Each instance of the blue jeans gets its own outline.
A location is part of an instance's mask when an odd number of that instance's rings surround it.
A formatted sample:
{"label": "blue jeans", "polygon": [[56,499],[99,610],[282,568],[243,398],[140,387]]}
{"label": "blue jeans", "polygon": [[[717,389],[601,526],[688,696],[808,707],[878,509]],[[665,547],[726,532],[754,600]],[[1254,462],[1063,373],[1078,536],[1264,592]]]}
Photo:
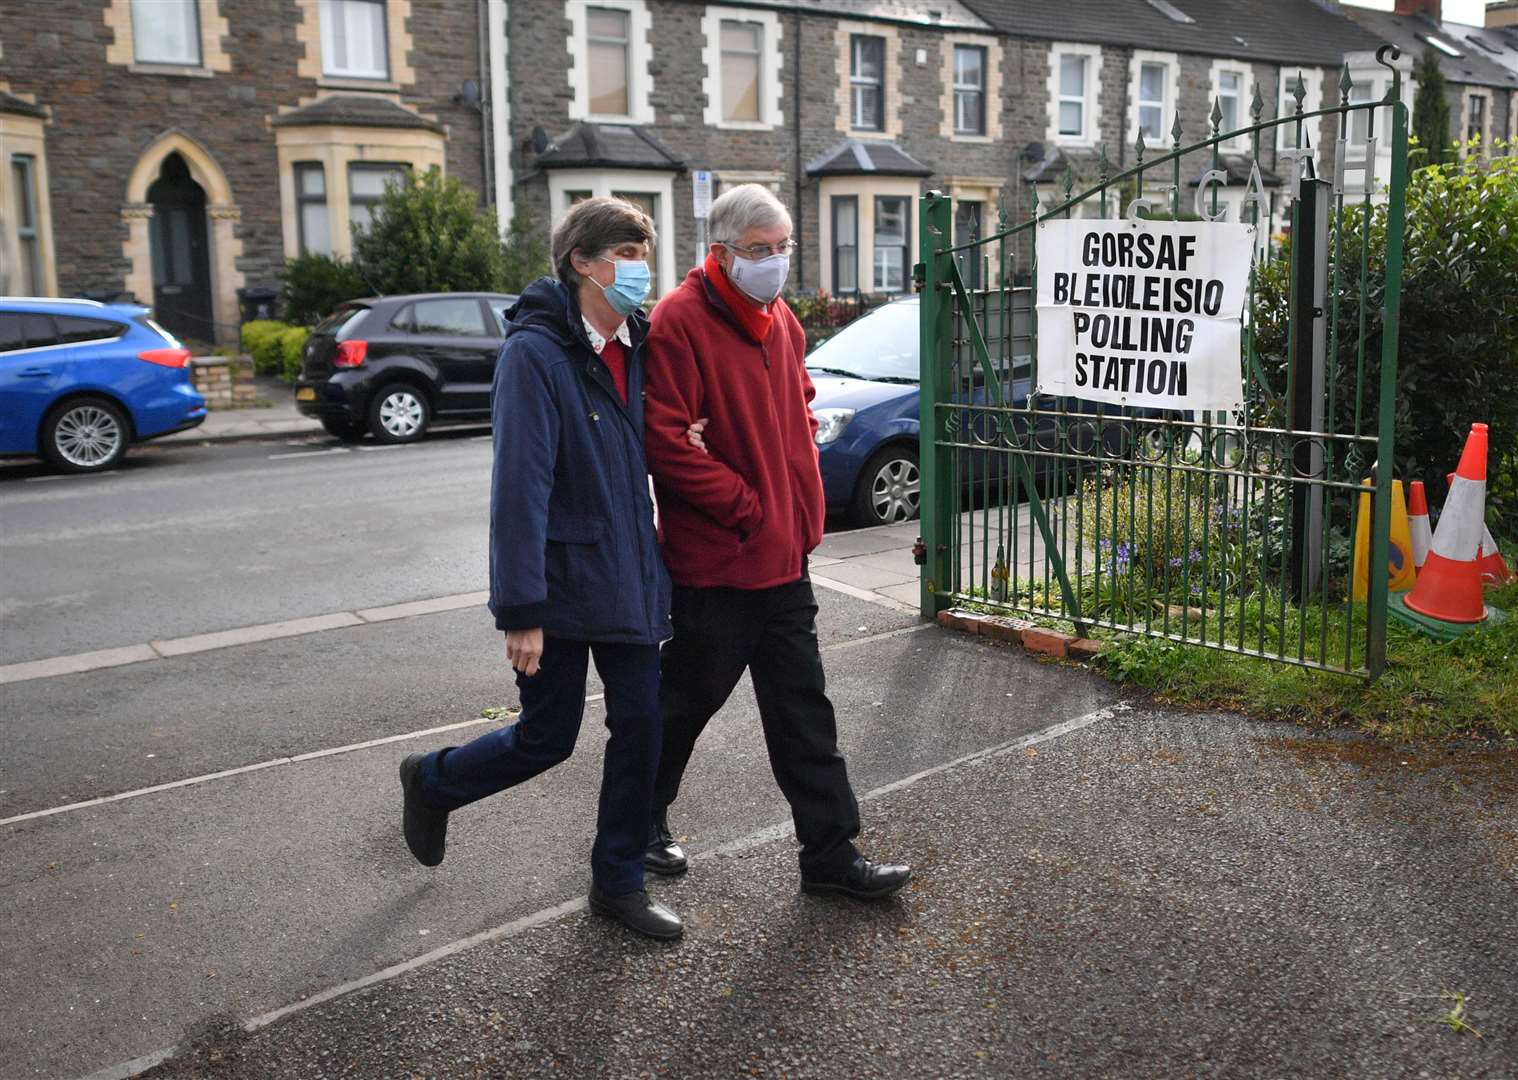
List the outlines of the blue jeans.
{"label": "blue jeans", "polygon": [[588,660],[592,655],[605,688],[606,723],[611,735],[606,748],[596,836],[592,852],[592,873],[595,886],[611,896],[643,889],[643,861],[653,803],[653,788],[662,743],[662,725],[659,706],[659,650],[657,646],[587,642],[547,637],[538,673],[531,678],[516,673],[522,711],[517,723],[486,733],[465,745],[428,753],[421,766],[422,796],[432,807],[451,811],[521,783],[571,757],[584,713]]}

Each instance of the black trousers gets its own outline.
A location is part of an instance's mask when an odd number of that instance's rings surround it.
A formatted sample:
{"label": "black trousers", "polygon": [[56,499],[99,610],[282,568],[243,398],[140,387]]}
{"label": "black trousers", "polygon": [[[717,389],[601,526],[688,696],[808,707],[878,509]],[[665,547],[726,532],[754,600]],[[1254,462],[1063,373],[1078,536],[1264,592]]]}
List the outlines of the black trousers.
{"label": "black trousers", "polygon": [[662,648],[660,704],[664,728],[663,745],[655,787],[655,807],[662,811],[673,803],[696,742],[710,719],[725,703],[746,668],[751,672],[772,771],[793,812],[803,876],[827,876],[841,872],[859,855],[852,842],[860,832],[859,809],[838,747],[835,713],[826,693],[815,623],[818,608],[806,572],[797,582],[764,590],[675,588],[673,595],[673,638]]}

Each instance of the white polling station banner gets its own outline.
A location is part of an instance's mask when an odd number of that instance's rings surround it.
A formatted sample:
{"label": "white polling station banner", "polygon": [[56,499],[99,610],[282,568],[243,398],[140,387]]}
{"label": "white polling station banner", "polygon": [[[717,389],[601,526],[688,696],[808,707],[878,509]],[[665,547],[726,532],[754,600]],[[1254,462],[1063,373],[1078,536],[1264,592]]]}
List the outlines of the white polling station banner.
{"label": "white polling station banner", "polygon": [[1041,221],[1036,232],[1039,393],[1124,405],[1186,411],[1239,411],[1244,408],[1241,357],[1241,329],[1255,235],[1254,225],[1224,222],[1166,222],[1074,219]]}

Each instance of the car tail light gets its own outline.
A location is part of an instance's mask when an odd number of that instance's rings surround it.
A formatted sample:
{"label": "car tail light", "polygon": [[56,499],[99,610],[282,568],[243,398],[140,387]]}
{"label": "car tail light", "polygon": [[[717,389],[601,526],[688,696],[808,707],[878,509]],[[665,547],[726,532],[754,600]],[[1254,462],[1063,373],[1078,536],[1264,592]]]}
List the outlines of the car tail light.
{"label": "car tail light", "polygon": [[139,359],[155,364],[171,368],[187,368],[192,360],[190,350],[183,348],[165,347],[143,351],[138,354]]}
{"label": "car tail light", "polygon": [[333,362],[335,367],[344,368],[354,368],[364,365],[367,351],[367,341],[361,340],[348,340],[338,343]]}

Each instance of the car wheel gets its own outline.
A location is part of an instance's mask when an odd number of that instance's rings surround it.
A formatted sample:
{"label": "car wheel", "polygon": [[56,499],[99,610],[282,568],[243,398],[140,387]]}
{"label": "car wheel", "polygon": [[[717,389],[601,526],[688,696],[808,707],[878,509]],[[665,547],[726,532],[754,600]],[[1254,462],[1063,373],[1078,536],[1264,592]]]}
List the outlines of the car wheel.
{"label": "car wheel", "polygon": [[324,429],[331,435],[343,441],[354,442],[361,440],[366,433],[366,427],[362,424],[345,420],[324,418],[320,421]]}
{"label": "car wheel", "polygon": [[124,413],[117,405],[103,398],[75,398],[59,404],[48,415],[43,424],[41,450],[45,459],[56,468],[71,473],[102,472],[116,466],[124,455],[130,440],[128,422]]}
{"label": "car wheel", "polygon": [[430,411],[424,393],[408,383],[393,383],[378,390],[372,398],[368,412],[368,429],[379,442],[389,444],[412,442],[421,438],[427,429],[430,419]]}
{"label": "car wheel", "polygon": [[856,525],[869,526],[892,524],[916,519],[919,515],[921,482],[917,449],[904,445],[892,445],[884,448],[872,456],[862,470],[849,515]]}

